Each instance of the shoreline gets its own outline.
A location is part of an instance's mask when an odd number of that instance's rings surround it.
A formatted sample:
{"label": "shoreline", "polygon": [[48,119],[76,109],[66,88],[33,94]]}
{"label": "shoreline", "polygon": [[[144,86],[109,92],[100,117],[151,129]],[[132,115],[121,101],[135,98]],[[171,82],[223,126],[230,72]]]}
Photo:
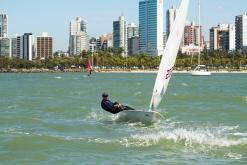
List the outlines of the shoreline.
{"label": "shoreline", "polygon": [[[0,69],[0,73],[86,73],[88,72],[84,69],[64,69],[64,71],[48,69]],[[94,72],[99,73],[156,73],[159,71],[157,70],[140,70],[142,69],[137,70],[133,70],[127,69],[129,70],[121,69],[100,69],[102,70],[97,70]],[[214,74],[223,73],[247,73],[247,70],[233,70],[222,69],[218,70],[208,70],[210,71]],[[173,73],[182,73],[187,74],[191,73],[191,71],[185,70],[174,70]]]}

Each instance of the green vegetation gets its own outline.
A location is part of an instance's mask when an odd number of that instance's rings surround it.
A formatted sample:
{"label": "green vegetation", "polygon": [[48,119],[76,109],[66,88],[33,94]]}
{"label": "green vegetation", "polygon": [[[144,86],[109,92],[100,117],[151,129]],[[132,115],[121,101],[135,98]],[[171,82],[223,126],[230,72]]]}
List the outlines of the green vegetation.
{"label": "green vegetation", "polygon": [[[52,69],[56,66],[61,66],[65,68],[76,68],[80,67],[84,68],[88,60],[92,58],[92,53],[83,51],[79,56],[73,56],[67,57],[63,55],[59,56],[56,52],[53,58],[49,58],[44,60],[40,60],[26,61],[21,59],[15,58],[10,58],[0,57],[0,69],[13,69],[11,68],[20,69],[28,69],[35,68],[39,69],[43,68],[48,69]],[[157,69],[160,62],[160,57],[153,57],[146,54],[142,54],[125,58],[120,55],[121,51],[117,50],[115,51],[111,49],[106,51],[100,51],[93,54],[94,62],[94,66],[98,66],[100,68],[117,68],[124,69],[122,68],[135,69]],[[216,68],[227,68],[238,69],[241,67],[247,67],[247,56],[237,53],[228,53],[216,51],[217,52],[206,52],[202,53],[201,58],[201,64],[204,64],[213,69]],[[186,69],[194,68],[197,64],[198,56],[191,56],[179,54],[177,58],[176,65],[177,69],[181,70]]]}

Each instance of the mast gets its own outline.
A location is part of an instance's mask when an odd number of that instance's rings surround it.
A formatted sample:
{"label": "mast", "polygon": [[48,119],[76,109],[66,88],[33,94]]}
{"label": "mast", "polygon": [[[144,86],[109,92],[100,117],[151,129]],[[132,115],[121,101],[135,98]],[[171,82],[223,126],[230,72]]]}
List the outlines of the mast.
{"label": "mast", "polygon": [[93,54],[93,50],[92,52],[92,62],[91,65],[93,71],[94,69],[94,61]]}
{"label": "mast", "polygon": [[199,21],[199,32],[198,39],[199,45],[198,43],[199,47],[199,51],[198,60],[198,65],[200,65],[200,61],[201,49],[201,7],[200,0],[198,0],[198,12],[199,14],[198,15],[199,19],[198,17]]}

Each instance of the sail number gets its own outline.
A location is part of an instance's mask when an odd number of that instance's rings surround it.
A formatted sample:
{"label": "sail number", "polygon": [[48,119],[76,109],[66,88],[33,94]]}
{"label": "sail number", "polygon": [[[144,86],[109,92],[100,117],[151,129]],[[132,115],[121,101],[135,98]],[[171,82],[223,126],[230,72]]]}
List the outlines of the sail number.
{"label": "sail number", "polygon": [[165,78],[167,79],[171,78],[172,72],[174,68],[173,66],[172,68],[167,70]]}

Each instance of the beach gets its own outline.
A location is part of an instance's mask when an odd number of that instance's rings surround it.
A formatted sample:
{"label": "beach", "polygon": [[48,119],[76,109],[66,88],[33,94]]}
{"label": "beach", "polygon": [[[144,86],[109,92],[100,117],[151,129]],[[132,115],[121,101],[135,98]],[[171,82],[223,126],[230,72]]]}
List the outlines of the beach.
{"label": "beach", "polygon": [[[38,69],[34,68],[32,69],[0,69],[0,73],[59,73],[66,72],[71,73],[82,72],[88,72],[86,71],[88,70],[79,68],[75,69],[64,69],[64,71],[57,70],[51,69]],[[110,73],[157,73],[158,71],[159,70],[151,69],[97,69],[93,71],[97,73],[99,72]],[[210,72],[215,73],[247,73],[247,69],[240,69],[242,70],[236,69],[215,69],[213,70],[209,70]],[[178,69],[180,70],[174,70],[173,73],[191,73],[191,71],[189,70],[184,70]]]}

